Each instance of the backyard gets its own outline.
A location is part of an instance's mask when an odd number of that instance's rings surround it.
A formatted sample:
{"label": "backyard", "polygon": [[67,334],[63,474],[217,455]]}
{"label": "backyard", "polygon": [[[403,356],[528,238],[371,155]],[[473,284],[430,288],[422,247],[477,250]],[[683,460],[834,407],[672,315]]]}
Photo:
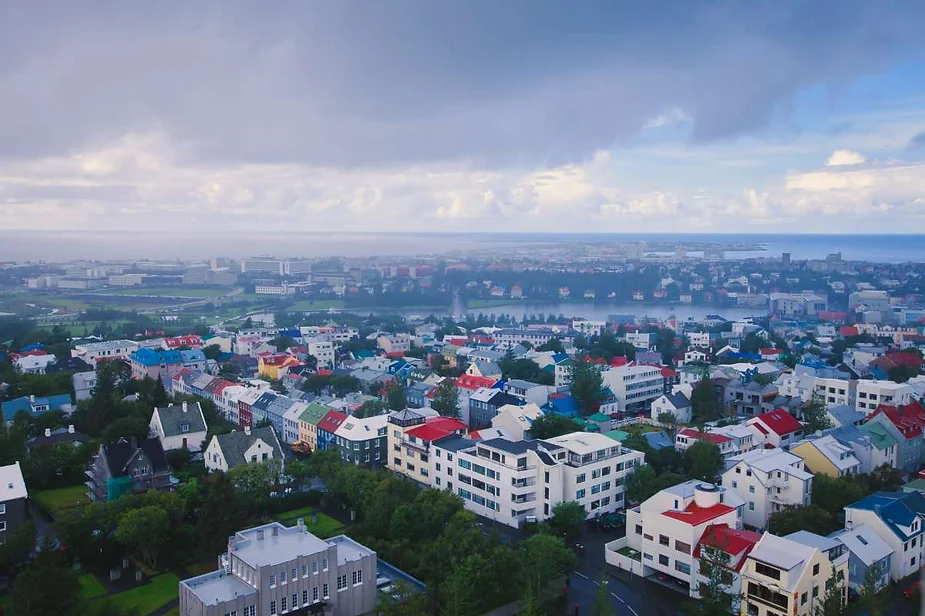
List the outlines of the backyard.
{"label": "backyard", "polygon": [[32,496],[32,500],[44,511],[54,518],[64,510],[75,507],[81,504],[86,504],[90,502],[86,495],[86,487],[82,484],[56,489],[37,491]]}

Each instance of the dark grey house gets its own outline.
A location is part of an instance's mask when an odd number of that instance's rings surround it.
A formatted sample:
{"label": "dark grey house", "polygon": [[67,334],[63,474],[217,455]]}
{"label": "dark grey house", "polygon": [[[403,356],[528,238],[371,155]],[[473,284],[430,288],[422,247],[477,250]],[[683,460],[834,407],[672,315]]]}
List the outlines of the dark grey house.
{"label": "dark grey house", "polygon": [[86,473],[87,497],[98,502],[107,502],[115,500],[127,493],[142,493],[152,490],[169,491],[173,484],[170,468],[161,443],[157,438],[150,438],[139,441],[133,440],[127,441],[123,438],[110,445],[102,445]]}
{"label": "dark grey house", "polygon": [[361,419],[351,416],[338,427],[331,442],[331,448],[339,452],[343,460],[348,463],[374,468],[384,466],[388,458],[388,439],[387,435],[388,415],[379,415]]}
{"label": "dark grey house", "polygon": [[18,460],[15,464],[0,467],[0,545],[5,542],[27,518],[27,511],[26,502],[28,494]]}
{"label": "dark grey house", "polygon": [[518,406],[522,405],[523,401],[515,396],[497,389],[483,388],[472,393],[469,398],[469,425],[474,428],[490,426],[492,420],[498,413],[498,409],[507,404]]}

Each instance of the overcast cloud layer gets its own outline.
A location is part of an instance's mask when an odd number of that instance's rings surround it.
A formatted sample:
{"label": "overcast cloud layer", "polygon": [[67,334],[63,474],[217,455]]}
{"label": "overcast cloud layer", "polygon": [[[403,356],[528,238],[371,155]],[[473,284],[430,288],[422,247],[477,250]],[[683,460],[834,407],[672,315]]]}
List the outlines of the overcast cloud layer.
{"label": "overcast cloud layer", "polygon": [[178,224],[209,225],[214,230],[281,229],[382,230],[465,230],[903,232],[925,229],[925,36],[925,3],[851,2],[742,3],[494,2],[383,2],[166,3],[0,2],[0,229],[169,229]]}

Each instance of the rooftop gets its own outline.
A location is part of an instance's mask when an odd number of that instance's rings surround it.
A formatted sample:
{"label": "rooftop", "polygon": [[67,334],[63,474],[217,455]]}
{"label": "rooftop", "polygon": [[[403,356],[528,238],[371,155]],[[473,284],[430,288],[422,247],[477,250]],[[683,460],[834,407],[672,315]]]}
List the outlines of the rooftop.
{"label": "rooftop", "polygon": [[21,470],[19,462],[10,465],[0,466],[0,502],[4,502],[22,498],[27,498],[28,494]]}
{"label": "rooftop", "polygon": [[802,430],[802,424],[786,411],[780,409],[757,415],[748,422],[750,426],[754,422],[760,421],[762,423],[779,436],[785,436],[794,432]]}
{"label": "rooftop", "polygon": [[229,546],[233,554],[249,565],[256,568],[290,561],[299,557],[324,552],[329,548],[329,544],[299,526],[287,527],[277,521],[236,533]]}
{"label": "rooftop", "polygon": [[237,597],[256,594],[257,590],[233,575],[226,574],[224,570],[219,570],[181,581],[181,585],[188,588],[207,606],[217,605],[232,600]]}

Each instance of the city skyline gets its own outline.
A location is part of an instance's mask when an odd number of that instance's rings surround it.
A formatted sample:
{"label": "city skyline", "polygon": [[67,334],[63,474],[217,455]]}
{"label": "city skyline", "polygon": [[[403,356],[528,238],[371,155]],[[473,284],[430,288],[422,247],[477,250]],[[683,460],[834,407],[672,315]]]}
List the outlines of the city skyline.
{"label": "city skyline", "polygon": [[899,233],[925,227],[925,49],[917,28],[925,7],[861,3],[664,5],[658,9],[629,6],[543,3],[407,4],[391,6],[343,3],[300,5],[199,4],[168,13],[153,7],[83,4],[47,9],[39,4],[0,7],[5,62],[0,63],[0,87],[11,95],[0,103],[0,228],[169,231],[191,226],[217,233],[264,231],[574,232]]}

